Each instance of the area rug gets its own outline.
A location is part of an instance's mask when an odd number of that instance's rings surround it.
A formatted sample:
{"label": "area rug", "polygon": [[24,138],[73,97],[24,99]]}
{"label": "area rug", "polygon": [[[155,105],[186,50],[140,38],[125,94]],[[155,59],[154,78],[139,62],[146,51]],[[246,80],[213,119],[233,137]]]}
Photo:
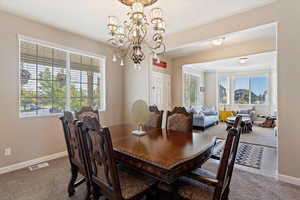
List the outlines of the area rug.
{"label": "area rug", "polygon": [[[264,150],[264,146],[255,144],[247,143],[240,142],[237,154],[235,163],[239,165],[241,165],[257,169],[260,169]],[[216,158],[220,158],[222,154],[224,148],[225,140],[221,139],[217,139],[215,149],[213,156]]]}

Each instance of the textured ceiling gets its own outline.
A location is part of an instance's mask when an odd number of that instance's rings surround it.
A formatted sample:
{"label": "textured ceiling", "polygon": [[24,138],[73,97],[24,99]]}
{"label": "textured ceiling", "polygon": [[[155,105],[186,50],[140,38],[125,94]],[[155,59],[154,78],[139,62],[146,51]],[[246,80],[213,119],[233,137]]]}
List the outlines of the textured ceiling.
{"label": "textured ceiling", "polygon": [[[5,11],[37,21],[65,30],[105,42],[108,39],[106,27],[106,20],[108,15],[116,15],[121,18],[124,17],[128,8],[116,0],[34,0],[0,0],[0,9]],[[275,0],[160,0],[152,6],[146,8],[146,13],[150,11],[151,7],[158,6],[163,9],[167,25],[167,34],[177,32],[197,25],[204,24],[223,17],[232,15],[261,6],[265,5],[274,1]]]}

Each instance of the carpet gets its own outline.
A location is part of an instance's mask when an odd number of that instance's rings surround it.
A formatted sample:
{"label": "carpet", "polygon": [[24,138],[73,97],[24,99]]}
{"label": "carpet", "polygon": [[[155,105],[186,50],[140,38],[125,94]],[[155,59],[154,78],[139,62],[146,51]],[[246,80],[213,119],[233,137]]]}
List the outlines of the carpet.
{"label": "carpet", "polygon": [[[264,150],[264,146],[248,143],[240,142],[235,162],[236,164],[245,166],[257,169],[260,169]],[[219,158],[221,157],[224,148],[225,140],[221,139],[217,139],[215,148],[214,157]]]}
{"label": "carpet", "polygon": [[[84,184],[78,187],[74,196],[69,199],[67,192],[67,187],[70,176],[70,166],[67,158],[63,158],[55,160],[49,162],[50,166],[42,169],[31,172],[27,169],[20,170],[10,173],[0,175],[0,199],[3,200],[84,200],[86,189]],[[230,200],[299,200],[300,194],[300,187],[281,182],[273,178],[263,176],[240,170],[235,168],[233,172],[233,175],[231,183],[231,191],[229,197]],[[218,168],[218,164],[207,162],[202,167],[215,173]],[[162,200],[167,200],[166,198]]]}

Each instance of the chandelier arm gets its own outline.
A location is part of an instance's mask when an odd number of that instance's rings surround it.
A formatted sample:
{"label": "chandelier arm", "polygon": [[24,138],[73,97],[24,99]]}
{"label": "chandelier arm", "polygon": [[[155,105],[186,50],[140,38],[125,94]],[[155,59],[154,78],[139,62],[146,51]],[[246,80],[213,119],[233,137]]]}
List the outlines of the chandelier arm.
{"label": "chandelier arm", "polygon": [[[109,18],[112,25],[116,25],[117,29],[110,33],[112,38],[107,41],[115,46],[120,53],[119,54],[122,59],[126,57],[130,57],[135,64],[139,64],[145,59],[146,55],[144,51],[144,47],[149,48],[152,53],[159,54],[166,52],[166,47],[164,43],[164,39],[162,34],[165,32],[165,25],[162,20],[161,24],[155,24],[154,30],[155,32],[151,40],[146,41],[149,30],[150,24],[147,22],[150,20],[145,13],[140,7],[132,7],[132,10],[127,13],[127,20],[123,21],[123,25],[119,26],[117,20],[114,20],[114,18]],[[143,1],[157,1],[155,0],[140,0]],[[131,0],[118,0],[121,1],[133,1]]]}

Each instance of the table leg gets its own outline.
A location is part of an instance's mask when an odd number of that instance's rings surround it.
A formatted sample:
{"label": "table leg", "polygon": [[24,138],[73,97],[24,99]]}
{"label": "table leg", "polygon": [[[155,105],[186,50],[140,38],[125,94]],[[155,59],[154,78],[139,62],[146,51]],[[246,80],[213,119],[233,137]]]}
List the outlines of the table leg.
{"label": "table leg", "polygon": [[165,199],[175,200],[179,199],[179,197],[177,193],[177,190],[175,184],[169,184],[164,182],[160,182],[158,186],[159,189],[167,193],[165,194],[167,198]]}

